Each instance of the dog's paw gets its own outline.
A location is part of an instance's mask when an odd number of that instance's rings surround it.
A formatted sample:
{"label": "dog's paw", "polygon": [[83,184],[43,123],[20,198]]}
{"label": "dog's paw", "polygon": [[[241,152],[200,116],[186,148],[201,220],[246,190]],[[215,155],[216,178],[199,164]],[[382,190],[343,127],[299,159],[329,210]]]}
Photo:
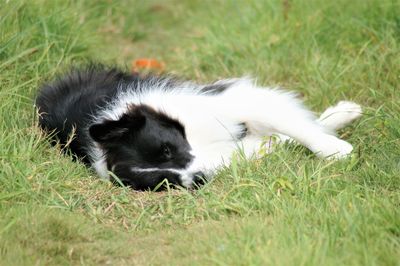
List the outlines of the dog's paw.
{"label": "dog's paw", "polygon": [[348,124],[361,117],[362,115],[362,108],[359,104],[349,101],[340,101],[336,106],[336,108],[335,108],[337,112],[345,114],[344,116],[343,123],[344,123]]}
{"label": "dog's paw", "polygon": [[349,124],[355,120],[362,116],[362,110],[361,106],[353,102],[347,101],[341,101],[336,105],[329,108],[322,114],[318,120],[320,124],[331,130],[337,130],[342,128]]}
{"label": "dog's paw", "polygon": [[353,146],[349,143],[338,138],[334,136],[328,136],[325,138],[319,143],[318,147],[315,152],[319,157],[330,159],[340,159],[345,158],[350,155],[353,149]]}

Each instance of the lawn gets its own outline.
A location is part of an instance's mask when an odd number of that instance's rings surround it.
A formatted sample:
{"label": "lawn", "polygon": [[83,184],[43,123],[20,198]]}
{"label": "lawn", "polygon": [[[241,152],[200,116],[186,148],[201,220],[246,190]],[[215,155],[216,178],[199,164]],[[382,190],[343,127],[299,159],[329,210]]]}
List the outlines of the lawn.
{"label": "lawn", "polygon": [[[118,1],[0,0],[0,265],[148,265],[400,265],[400,2],[396,0],[266,0],[232,1],[216,0]],[[129,68],[131,61],[142,57],[155,58],[165,63],[167,71],[184,78],[204,82],[233,76],[252,75],[262,85],[277,85],[297,91],[308,106],[318,113],[340,100],[353,100],[364,106],[364,116],[352,126],[341,131],[339,135],[354,145],[355,149],[351,158],[341,161],[326,161],[316,158],[304,148],[293,144],[280,146],[275,152],[257,160],[248,161],[237,156],[229,167],[220,170],[214,180],[198,191],[174,190],[161,193],[132,191],[99,179],[95,173],[63,154],[59,147],[52,147],[37,126],[37,116],[33,103],[39,86],[72,66],[97,61]]]}

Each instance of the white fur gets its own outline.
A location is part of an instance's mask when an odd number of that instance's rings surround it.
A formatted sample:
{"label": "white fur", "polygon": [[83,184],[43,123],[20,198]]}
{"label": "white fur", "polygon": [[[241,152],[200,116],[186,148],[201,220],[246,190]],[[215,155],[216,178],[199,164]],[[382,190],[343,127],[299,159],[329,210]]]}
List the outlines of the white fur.
{"label": "white fur", "polygon": [[345,101],[340,101],[336,106],[330,107],[322,113],[319,119],[318,118],[318,123],[331,130],[334,131],[338,130],[344,127],[360,117],[361,117],[362,113],[361,106],[353,102]]}
{"label": "white fur", "polygon": [[[362,110],[361,106],[353,102],[347,101],[340,101],[337,105],[327,108],[320,116],[316,121],[319,124],[329,131],[333,134],[338,130],[339,130],[350,124],[354,121],[362,116]],[[280,141],[294,141],[290,137],[283,135],[279,134],[278,136]]]}
{"label": "white fur", "polygon": [[182,185],[186,187],[190,187],[192,186],[192,182],[193,176],[196,172],[197,171],[191,171],[191,169],[180,169],[162,168],[164,169],[156,168],[146,168],[132,167],[130,170],[133,172],[149,172],[164,171],[168,171],[170,172],[179,174],[181,178],[182,184]]}
{"label": "white fur", "polygon": [[[121,94],[111,106],[103,112],[101,119],[117,119],[125,112],[130,104],[145,104],[165,113],[181,122],[185,128],[187,139],[192,148],[192,152],[195,158],[187,169],[175,170],[182,174],[183,186],[190,187],[192,182],[192,173],[202,171],[210,177],[219,166],[229,164],[232,155],[237,148],[242,148],[246,156],[250,157],[259,149],[265,136],[280,134],[284,140],[286,136],[295,140],[308,148],[320,157],[343,158],[352,152],[352,145],[336,137],[332,131],[339,129],[360,116],[361,112],[360,106],[351,102],[341,102],[336,106],[327,109],[318,120],[301,103],[294,94],[278,89],[264,88],[258,87],[251,79],[237,79],[233,80],[220,80],[218,84],[228,83],[233,85],[219,95],[208,95],[200,92],[199,87],[186,82],[172,90],[163,90],[164,83],[155,83],[151,90],[147,89],[140,94],[134,91]],[[107,176],[105,164],[101,151],[95,151],[93,155],[95,170],[102,176]],[[241,130],[240,123],[245,123],[249,130],[247,136],[240,141],[235,138]],[[133,169],[137,171],[141,169]]]}

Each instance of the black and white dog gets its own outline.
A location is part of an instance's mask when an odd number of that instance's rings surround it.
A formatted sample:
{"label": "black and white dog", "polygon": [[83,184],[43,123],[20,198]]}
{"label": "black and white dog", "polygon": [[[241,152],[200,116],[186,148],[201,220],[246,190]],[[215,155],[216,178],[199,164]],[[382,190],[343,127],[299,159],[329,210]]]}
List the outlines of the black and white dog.
{"label": "black and white dog", "polygon": [[305,108],[293,93],[274,88],[258,87],[253,80],[245,78],[221,80],[208,85],[199,85],[189,82],[182,82],[168,77],[132,75],[116,69],[100,66],[92,66],[79,70],[74,70],[53,83],[46,85],[40,90],[36,103],[39,113],[39,121],[41,128],[50,133],[63,145],[67,146],[78,158],[91,165],[101,177],[108,178],[111,171],[122,183],[135,189],[152,189],[165,179],[171,184],[191,188],[210,178],[219,166],[229,164],[232,154],[240,148],[247,157],[251,158],[265,141],[265,137],[276,135],[282,140],[292,139],[305,146],[320,157],[341,158],[350,154],[353,148],[349,143],[336,137],[334,132],[361,116],[361,106],[351,102],[341,102],[337,105],[326,110],[319,119],[315,119],[312,113]]}

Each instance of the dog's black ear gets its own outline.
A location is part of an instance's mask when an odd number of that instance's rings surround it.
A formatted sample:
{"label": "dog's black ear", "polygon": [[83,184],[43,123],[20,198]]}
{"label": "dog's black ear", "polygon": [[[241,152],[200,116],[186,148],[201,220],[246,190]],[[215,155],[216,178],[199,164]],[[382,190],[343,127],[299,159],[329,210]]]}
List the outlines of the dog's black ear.
{"label": "dog's black ear", "polygon": [[100,142],[106,142],[115,140],[119,139],[129,132],[139,129],[144,125],[146,121],[146,117],[140,113],[130,114],[125,114],[118,120],[107,120],[101,123],[91,125],[89,128],[89,134],[95,141]]}

